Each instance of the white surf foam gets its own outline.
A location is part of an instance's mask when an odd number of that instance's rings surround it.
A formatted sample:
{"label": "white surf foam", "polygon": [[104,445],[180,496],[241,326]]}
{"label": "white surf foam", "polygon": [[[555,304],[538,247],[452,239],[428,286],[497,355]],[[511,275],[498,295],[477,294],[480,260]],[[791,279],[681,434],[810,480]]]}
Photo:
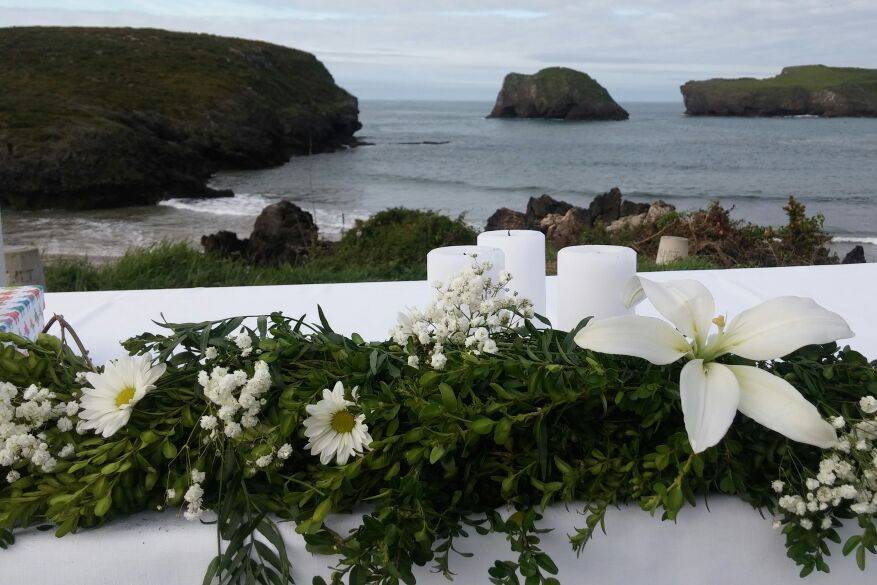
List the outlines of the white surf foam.
{"label": "white surf foam", "polygon": [[855,236],[836,236],[832,238],[832,242],[839,243],[863,243],[873,245],[877,245],[877,237]]}
{"label": "white surf foam", "polygon": [[207,198],[177,198],[160,201],[159,205],[181,210],[218,215],[245,216],[257,216],[264,207],[276,201],[263,195],[242,193],[231,197]]}
{"label": "white surf foam", "polygon": [[[192,198],[177,198],[160,201],[159,205],[183,211],[216,215],[245,217],[250,216],[255,218],[265,207],[282,199],[281,197],[247,193],[241,193],[231,197],[202,199]],[[366,210],[343,210],[336,208],[319,206],[311,202],[290,200],[312,214],[322,236],[331,239],[337,239],[345,231],[353,227],[357,219],[365,219],[371,214]]]}

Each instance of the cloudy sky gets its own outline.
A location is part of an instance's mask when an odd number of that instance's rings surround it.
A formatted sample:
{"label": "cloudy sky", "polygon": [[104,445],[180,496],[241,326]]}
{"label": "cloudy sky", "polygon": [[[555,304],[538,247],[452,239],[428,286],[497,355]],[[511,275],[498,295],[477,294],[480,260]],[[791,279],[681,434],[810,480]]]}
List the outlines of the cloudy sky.
{"label": "cloudy sky", "polygon": [[686,80],[713,77],[774,75],[783,65],[815,63],[877,67],[877,1],[873,0],[614,0],[610,1],[510,0],[427,1],[413,0],[0,0],[0,26],[35,25],[147,26],[260,39],[313,52],[327,65],[339,83],[361,98],[494,100],[505,72],[532,72],[546,66],[562,65],[584,70],[599,80],[620,101],[679,101],[678,86]]}

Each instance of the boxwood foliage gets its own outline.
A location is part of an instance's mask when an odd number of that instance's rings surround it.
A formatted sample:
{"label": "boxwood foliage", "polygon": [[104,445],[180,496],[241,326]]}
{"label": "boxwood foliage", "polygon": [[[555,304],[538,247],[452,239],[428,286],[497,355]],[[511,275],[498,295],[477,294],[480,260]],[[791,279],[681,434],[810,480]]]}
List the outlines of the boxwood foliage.
{"label": "boxwood foliage", "polygon": [[[598,355],[575,347],[570,333],[530,325],[500,335],[498,355],[477,355],[447,347],[448,366],[441,371],[409,367],[403,349],[391,342],[373,343],[335,333],[325,320],[314,326],[277,314],[245,320],[241,318],[199,323],[165,324],[165,334],[143,334],[123,344],[132,353],[151,352],[169,365],[157,388],[137,404],[129,424],[109,439],[54,430],[46,437],[53,447],[73,441],[77,450],[51,474],[28,473],[12,485],[0,484],[0,546],[9,547],[18,528],[51,525],[59,536],[143,510],[179,506],[192,468],[206,471],[204,504],[216,513],[220,547],[205,576],[205,583],[255,583],[327,582],[323,576],[298,575],[286,556],[282,521],[292,521],[312,552],[338,556],[329,583],[415,583],[414,568],[425,565],[453,579],[456,555],[469,555],[467,538],[496,532],[505,535],[510,551],[494,563],[486,577],[494,584],[558,584],[556,563],[540,548],[541,534],[551,529],[540,516],[546,506],[564,504],[582,513],[581,524],[569,537],[572,549],[587,556],[586,543],[607,528],[605,514],[609,508],[631,503],[665,520],[683,519],[686,509],[715,494],[733,495],[762,510],[776,503],[769,484],[785,470],[819,463],[820,450],[788,440],[740,415],[719,445],[695,456],[684,432],[678,389],[679,364],[657,367],[637,359]],[[826,414],[849,412],[862,396],[877,389],[877,368],[853,349],[828,345],[801,349],[781,362],[761,364],[787,379]],[[235,438],[208,438],[197,422],[208,406],[197,380],[208,346],[218,347],[219,357],[210,364],[251,372],[257,358],[269,363],[273,380],[258,426]],[[348,389],[359,386],[358,403],[374,440],[368,452],[343,466],[323,465],[304,448],[305,408],[340,379]],[[79,395],[74,373],[87,369],[85,362],[55,338],[42,335],[36,343],[5,334],[0,352],[0,377],[22,387],[33,383],[50,388],[62,399]],[[841,540],[834,528],[786,533],[789,556],[806,572],[826,569],[827,541]],[[245,359],[226,336],[248,323],[258,351]],[[287,441],[294,447],[292,457],[261,470],[252,461]],[[354,513],[362,518],[350,532],[335,531],[325,520],[335,513]],[[875,552],[874,522],[862,520],[855,545]],[[177,499],[167,500],[167,489],[175,489]],[[467,583],[486,579],[467,574]]]}

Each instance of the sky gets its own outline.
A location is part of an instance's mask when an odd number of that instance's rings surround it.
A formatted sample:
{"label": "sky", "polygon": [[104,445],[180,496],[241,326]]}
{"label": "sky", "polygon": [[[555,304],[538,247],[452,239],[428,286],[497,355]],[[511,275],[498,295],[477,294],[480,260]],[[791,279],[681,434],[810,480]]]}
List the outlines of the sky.
{"label": "sky", "polygon": [[463,1],[375,0],[0,0],[0,26],[36,25],[156,27],[173,30],[201,32],[263,40],[312,52],[324,62],[338,83],[362,99],[494,100],[507,72],[531,73],[548,66],[567,66],[587,72],[609,90],[618,101],[680,101],[679,85],[688,80],[716,77],[764,77],[776,74],[784,65],[813,64],[877,67],[877,0],[663,0],[566,1],[558,0],[473,0]]}

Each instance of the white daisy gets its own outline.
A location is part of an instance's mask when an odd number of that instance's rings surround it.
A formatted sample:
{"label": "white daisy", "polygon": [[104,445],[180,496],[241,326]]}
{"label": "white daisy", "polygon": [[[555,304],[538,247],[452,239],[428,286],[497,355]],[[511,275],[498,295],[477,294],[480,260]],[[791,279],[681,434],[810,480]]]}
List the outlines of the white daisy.
{"label": "white daisy", "polygon": [[[344,385],[339,381],[332,390],[324,389],[322,399],[316,405],[309,405],[305,408],[309,416],[303,423],[309,441],[306,447],[310,449],[312,455],[319,455],[322,464],[328,465],[335,456],[337,464],[344,465],[350,458],[367,449],[372,440],[367,427],[364,414],[355,415],[347,409],[355,403],[344,398]],[[354,388],[352,394],[355,398],[358,388]]]}
{"label": "white daisy", "polygon": [[167,365],[161,364],[151,367],[151,355],[142,356],[125,356],[107,363],[100,374],[92,372],[86,373],[86,377],[91,386],[82,388],[83,394],[80,402],[82,410],[79,414],[83,429],[91,429],[106,438],[110,437],[126,424],[130,418],[133,406],[155,387],[155,383],[165,371]]}

